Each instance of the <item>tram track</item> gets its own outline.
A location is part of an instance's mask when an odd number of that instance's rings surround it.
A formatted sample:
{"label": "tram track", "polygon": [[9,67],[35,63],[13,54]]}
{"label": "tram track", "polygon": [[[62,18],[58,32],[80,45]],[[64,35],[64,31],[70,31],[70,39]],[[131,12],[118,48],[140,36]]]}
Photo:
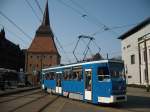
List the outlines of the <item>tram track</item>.
{"label": "tram track", "polygon": [[[1,103],[10,102],[10,101],[17,100],[23,97],[26,97],[31,95],[34,95],[34,94],[40,93],[41,91],[36,91],[37,92],[29,93],[30,94],[20,95],[20,96],[16,96],[15,98],[14,95],[10,96],[9,97],[14,97],[6,100],[8,100],[0,101],[0,105]],[[8,96],[7,97],[8,97]]]}
{"label": "tram track", "polygon": [[33,104],[32,103],[37,101],[47,96],[47,94],[46,94],[42,96],[32,100],[28,102],[17,107],[12,109],[13,110],[7,111],[10,112],[14,112],[20,109],[21,108],[25,107],[27,105]]}
{"label": "tram track", "polygon": [[[42,94],[43,95],[39,97],[35,99],[35,98],[20,105],[19,103],[19,105],[17,104],[18,106],[13,107],[15,108],[9,109],[8,108],[7,112],[21,112],[19,111],[23,112],[26,111],[24,112],[28,111],[35,112],[42,112],[48,107],[53,104],[58,100],[60,96],[54,95],[49,95],[48,93],[44,93],[44,95],[41,91]],[[39,92],[34,92],[37,93]],[[34,95],[33,93],[32,95]],[[24,98],[26,98],[25,96]],[[19,98],[18,100],[20,100]],[[38,107],[37,105],[38,103]]]}
{"label": "tram track", "polygon": [[40,108],[38,112],[42,112],[49,106],[55,102],[56,102],[57,99],[58,101],[59,96],[56,96],[55,98],[50,101],[41,108]]}

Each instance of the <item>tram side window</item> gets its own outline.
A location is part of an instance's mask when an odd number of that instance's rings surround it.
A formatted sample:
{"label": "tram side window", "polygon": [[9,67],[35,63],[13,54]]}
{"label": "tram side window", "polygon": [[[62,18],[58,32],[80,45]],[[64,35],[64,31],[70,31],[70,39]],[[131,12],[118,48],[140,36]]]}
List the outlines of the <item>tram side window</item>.
{"label": "tram side window", "polygon": [[98,76],[98,80],[101,81],[102,81],[109,78],[110,76],[109,77],[109,72],[107,67],[99,67],[97,72]]}
{"label": "tram side window", "polygon": [[70,80],[71,78],[71,70],[67,70],[65,71],[64,72],[63,79],[66,80]]}
{"label": "tram side window", "polygon": [[75,68],[77,67],[73,68],[72,75],[73,78],[71,79],[74,80],[81,81],[82,77],[82,68],[81,67]]}
{"label": "tram side window", "polygon": [[54,80],[55,79],[55,75],[54,72],[51,72],[50,75],[50,80]]}
{"label": "tram side window", "polygon": [[46,80],[54,80],[55,78],[54,72],[49,72],[51,73],[47,73],[46,76]]}
{"label": "tram side window", "polygon": [[80,81],[82,78],[82,69],[80,68],[72,68],[74,69],[70,69],[66,70],[68,69],[64,70],[64,72],[63,79],[66,80],[75,80]]}
{"label": "tram side window", "polygon": [[82,78],[82,72],[80,71],[73,71],[72,76],[73,77],[72,80],[76,80],[80,81]]}
{"label": "tram side window", "polygon": [[45,75],[45,79],[48,80],[49,78],[49,74],[47,72]]}

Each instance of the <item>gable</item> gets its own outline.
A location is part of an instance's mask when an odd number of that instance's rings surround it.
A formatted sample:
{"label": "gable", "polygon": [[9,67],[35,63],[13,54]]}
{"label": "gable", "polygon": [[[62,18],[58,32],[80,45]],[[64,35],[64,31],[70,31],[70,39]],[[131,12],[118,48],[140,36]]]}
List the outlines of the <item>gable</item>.
{"label": "gable", "polygon": [[30,46],[28,49],[28,52],[33,52],[37,53],[35,52],[44,53],[54,53],[58,54],[58,52],[54,42],[53,38],[49,37],[35,37]]}

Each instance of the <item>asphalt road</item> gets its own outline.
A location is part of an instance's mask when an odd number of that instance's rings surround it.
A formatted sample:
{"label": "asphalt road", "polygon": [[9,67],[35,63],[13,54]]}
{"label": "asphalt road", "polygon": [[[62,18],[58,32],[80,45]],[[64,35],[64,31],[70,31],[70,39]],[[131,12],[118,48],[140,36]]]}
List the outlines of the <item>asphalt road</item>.
{"label": "asphalt road", "polygon": [[95,105],[88,103],[83,102],[70,99],[55,95],[52,95],[42,92],[40,89],[26,92],[21,93],[7,96],[1,97],[0,98],[0,112],[150,112],[150,92],[146,92],[146,90],[142,89],[128,87],[128,91],[127,93],[128,97],[128,101],[126,103],[115,105],[110,105],[106,104],[100,105]]}

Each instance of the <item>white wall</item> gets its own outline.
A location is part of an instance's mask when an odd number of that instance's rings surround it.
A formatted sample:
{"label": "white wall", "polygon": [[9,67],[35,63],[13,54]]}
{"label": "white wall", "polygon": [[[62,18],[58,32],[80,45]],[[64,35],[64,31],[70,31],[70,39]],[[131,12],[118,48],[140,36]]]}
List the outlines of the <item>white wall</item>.
{"label": "white wall", "polygon": [[[138,38],[143,36],[144,35],[148,33],[150,33],[150,24],[148,25],[139,31],[122,40],[121,45],[122,43],[122,59],[123,59],[125,63],[125,68],[127,65],[127,70],[128,72],[126,74],[127,77],[130,76],[131,76],[131,78],[127,78],[127,82],[129,84],[140,84],[140,78],[139,59],[138,44]],[[131,55],[135,55],[135,64],[131,64]],[[128,45],[128,49],[127,47]]]}
{"label": "white wall", "polygon": [[[141,67],[140,65],[141,69],[141,75],[142,81],[141,79],[142,83],[142,84],[146,84],[146,80],[145,71],[145,67],[144,54],[145,46],[144,45],[144,41],[141,41],[140,46],[141,62]],[[148,66],[148,71],[149,77],[148,75],[149,79],[149,84],[150,82],[150,33],[148,36],[149,39],[147,40],[146,41],[147,52]]]}

